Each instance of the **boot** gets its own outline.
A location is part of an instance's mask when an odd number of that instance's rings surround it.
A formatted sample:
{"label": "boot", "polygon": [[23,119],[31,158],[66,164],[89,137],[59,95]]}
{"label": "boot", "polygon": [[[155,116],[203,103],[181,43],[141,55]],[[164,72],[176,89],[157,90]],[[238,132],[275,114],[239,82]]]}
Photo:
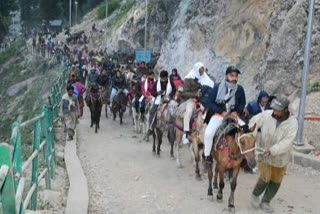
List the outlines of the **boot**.
{"label": "boot", "polygon": [[263,197],[262,199],[262,203],[270,203],[273,198],[276,194],[279,189],[280,185],[280,183],[276,183],[272,181],[270,181],[268,187],[267,187]]}
{"label": "boot", "polygon": [[264,192],[267,187],[269,183],[270,182],[264,182],[263,180],[259,179],[253,191],[253,195],[254,195],[258,197]]}
{"label": "boot", "polygon": [[269,213],[273,213],[273,209],[270,205],[270,203],[264,202],[262,202],[260,206],[260,207],[264,212]]}

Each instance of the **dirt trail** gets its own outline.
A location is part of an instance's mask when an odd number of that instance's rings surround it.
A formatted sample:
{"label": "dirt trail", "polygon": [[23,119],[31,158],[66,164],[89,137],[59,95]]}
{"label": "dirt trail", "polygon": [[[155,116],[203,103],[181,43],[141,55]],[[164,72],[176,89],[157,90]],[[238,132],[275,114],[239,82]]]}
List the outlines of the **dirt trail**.
{"label": "dirt trail", "polygon": [[[186,214],[205,213],[226,213],[227,202],[230,186],[226,184],[223,203],[213,202],[208,201],[206,196],[208,179],[204,175],[202,181],[196,181],[194,171],[187,148],[183,148],[182,160],[185,168],[177,169],[176,162],[169,158],[169,146],[166,140],[163,145],[161,157],[154,156],[151,151],[151,143],[144,143],[140,135],[134,133],[130,118],[126,115],[124,125],[120,126],[118,121],[102,118],[100,133],[96,134],[89,127],[89,113],[87,110],[79,125],[79,155],[88,180],[89,190],[89,213],[97,214],[116,213],[137,213],[141,214],[158,213],[182,213]],[[275,213],[319,213],[320,208],[319,199],[320,191],[319,172],[291,165],[278,194],[271,204],[275,209]],[[238,181],[235,197],[236,213],[263,213],[259,211],[253,210],[249,207],[250,194],[255,183],[257,175],[249,175],[241,172]]]}

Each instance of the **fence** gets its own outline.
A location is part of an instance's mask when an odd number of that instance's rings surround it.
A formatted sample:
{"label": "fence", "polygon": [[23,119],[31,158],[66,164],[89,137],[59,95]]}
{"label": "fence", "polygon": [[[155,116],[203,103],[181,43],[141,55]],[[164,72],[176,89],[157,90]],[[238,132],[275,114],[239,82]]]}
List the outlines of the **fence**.
{"label": "fence", "polygon": [[[29,206],[33,210],[37,210],[37,188],[40,181],[45,178],[46,189],[51,189],[51,181],[55,176],[55,155],[54,124],[58,118],[60,100],[65,89],[65,84],[67,76],[67,72],[66,68],[62,67],[62,73],[52,88],[51,93],[48,99],[48,105],[44,106],[41,114],[31,119],[20,124],[17,121],[12,124],[12,129],[10,143],[0,143],[0,196],[2,207],[0,205],[0,214],[2,209],[3,214],[23,214]],[[31,156],[22,164],[21,158],[22,154],[21,146],[23,138],[21,130],[30,125],[33,125],[33,147]],[[25,177],[23,177],[23,173],[27,170],[32,163],[31,186],[29,189],[25,189]],[[43,156],[43,161],[38,155],[42,152]],[[25,198],[23,199],[24,192],[27,192]],[[40,173],[40,168],[43,168]]]}

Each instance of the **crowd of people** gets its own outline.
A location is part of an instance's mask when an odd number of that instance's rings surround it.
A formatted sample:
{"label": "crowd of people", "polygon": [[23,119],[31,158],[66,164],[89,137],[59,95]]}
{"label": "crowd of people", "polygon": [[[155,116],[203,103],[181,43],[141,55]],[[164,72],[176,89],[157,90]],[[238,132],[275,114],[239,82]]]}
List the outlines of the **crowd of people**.
{"label": "crowd of people", "polygon": [[[64,55],[70,62],[70,68],[67,92],[62,99],[61,116],[67,127],[69,139],[72,141],[77,120],[83,116],[84,100],[85,93],[102,93],[105,89],[110,89],[109,102],[111,108],[116,94],[121,91],[126,95],[137,112],[144,113],[146,104],[152,102],[149,112],[149,134],[153,134],[155,121],[158,119],[157,114],[165,99],[177,100],[183,110],[183,143],[188,145],[190,138],[190,122],[196,105],[201,104],[207,112],[205,120],[207,124],[204,134],[204,149],[205,163],[208,169],[212,168],[213,160],[211,153],[214,136],[226,117],[231,117],[235,119],[239,126],[249,128],[256,126],[255,134],[259,147],[263,148],[263,153],[258,157],[260,177],[252,193],[252,206],[256,208],[260,207],[267,212],[272,212],[271,202],[278,190],[286,170],[297,127],[296,119],[292,116],[289,110],[289,100],[283,96],[270,96],[266,91],[261,91],[256,99],[247,104],[244,87],[237,82],[242,71],[232,65],[226,69],[225,78],[219,83],[215,83],[207,73],[204,63],[196,63],[188,74],[182,79],[177,69],[173,68],[170,74],[165,70],[159,71],[159,79],[157,73],[151,69],[143,62],[133,64],[133,59],[128,64],[121,66],[117,57],[109,56],[101,50],[97,51],[90,51],[86,48],[70,50],[65,44],[63,48]],[[259,196],[265,193],[260,202]]]}

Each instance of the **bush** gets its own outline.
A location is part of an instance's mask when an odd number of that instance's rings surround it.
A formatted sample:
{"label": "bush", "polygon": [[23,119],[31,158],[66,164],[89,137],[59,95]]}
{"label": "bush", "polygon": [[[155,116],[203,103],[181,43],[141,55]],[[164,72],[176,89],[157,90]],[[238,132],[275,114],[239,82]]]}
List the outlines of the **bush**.
{"label": "bush", "polygon": [[9,57],[10,58],[13,55],[25,45],[25,40],[24,40],[20,38],[21,39],[17,39],[15,42],[14,41],[11,45],[1,52],[0,53],[0,65],[1,65],[7,61]]}
{"label": "bush", "polygon": [[[120,7],[121,0],[108,0],[108,15],[112,14],[116,9]],[[98,19],[104,19],[106,15],[106,4],[104,0],[98,7],[97,11],[97,15]]]}
{"label": "bush", "polygon": [[134,5],[136,2],[136,0],[128,0],[120,9],[120,10],[115,18],[108,23],[109,26],[112,26],[117,24],[121,22],[127,15],[130,10]]}
{"label": "bush", "polygon": [[311,88],[311,92],[316,92],[320,91],[320,80],[312,84]]}

